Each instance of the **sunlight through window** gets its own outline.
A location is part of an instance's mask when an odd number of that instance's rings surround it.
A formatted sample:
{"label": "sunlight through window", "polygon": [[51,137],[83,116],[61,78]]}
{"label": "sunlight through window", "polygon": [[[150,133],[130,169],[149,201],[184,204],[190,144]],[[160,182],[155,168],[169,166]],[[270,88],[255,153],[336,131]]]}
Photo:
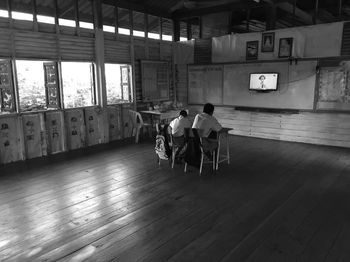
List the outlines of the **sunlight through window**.
{"label": "sunlight through window", "polygon": [[134,36],[145,37],[145,32],[136,30],[133,30],[133,34]]}
{"label": "sunlight through window", "polygon": [[28,13],[24,13],[20,12],[12,11],[12,18],[15,19],[20,20],[33,21],[33,15]]}
{"label": "sunlight through window", "polygon": [[115,33],[115,27],[106,25],[103,25],[103,31],[106,32]]}
{"label": "sunlight through window", "polygon": [[3,17],[8,18],[9,16],[9,12],[5,10],[0,10],[0,17]]}
{"label": "sunlight through window", "polygon": [[155,33],[148,33],[148,38],[155,39],[160,39],[160,35]]}
{"label": "sunlight through window", "polygon": [[118,32],[119,34],[130,35],[130,30],[125,28],[118,28]]}
{"label": "sunlight through window", "polygon": [[59,20],[59,24],[60,26],[75,27],[76,25],[75,21],[73,20],[64,19],[60,18]]}
{"label": "sunlight through window", "polygon": [[172,41],[173,39],[174,38],[170,35],[162,35],[162,40],[167,41]]}
{"label": "sunlight through window", "polygon": [[79,23],[79,27],[87,29],[94,29],[94,27],[93,23],[86,22],[82,22],[80,21]]}
{"label": "sunlight through window", "polygon": [[53,17],[41,15],[37,15],[37,21],[41,23],[54,24],[55,24],[55,18]]}
{"label": "sunlight through window", "polygon": [[62,72],[63,89],[64,103],[64,107],[67,108],[81,107],[90,106],[94,105],[94,93],[93,76],[92,63],[86,62],[61,62]]}

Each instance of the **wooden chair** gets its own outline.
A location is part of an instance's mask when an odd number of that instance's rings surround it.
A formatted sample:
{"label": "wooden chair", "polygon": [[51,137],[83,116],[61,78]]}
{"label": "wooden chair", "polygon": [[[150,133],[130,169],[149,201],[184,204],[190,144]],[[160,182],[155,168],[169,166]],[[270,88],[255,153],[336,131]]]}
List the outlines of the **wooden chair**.
{"label": "wooden chair", "polygon": [[132,128],[132,136],[135,136],[135,143],[138,143],[139,141],[140,130],[143,129],[145,132],[145,129],[147,129],[150,137],[152,137],[152,125],[144,122],[140,113],[132,110],[129,110],[129,113],[130,117],[132,120],[133,127]]}
{"label": "wooden chair", "polygon": [[[191,137],[200,141],[199,145],[200,149],[200,158],[199,175],[201,175],[203,167],[203,164],[212,164],[212,167],[214,171],[217,169],[217,152],[219,152],[220,148],[215,149],[210,152],[212,155],[212,159],[207,159],[209,160],[205,161],[205,151],[203,147],[203,140],[200,136],[199,133],[200,133],[198,129],[193,129],[185,129],[185,132],[186,136],[189,136],[185,139],[190,139]],[[187,163],[186,161],[184,171],[187,172]],[[219,135],[216,131],[215,133],[217,138],[218,138]],[[218,141],[218,146],[220,145]]]}

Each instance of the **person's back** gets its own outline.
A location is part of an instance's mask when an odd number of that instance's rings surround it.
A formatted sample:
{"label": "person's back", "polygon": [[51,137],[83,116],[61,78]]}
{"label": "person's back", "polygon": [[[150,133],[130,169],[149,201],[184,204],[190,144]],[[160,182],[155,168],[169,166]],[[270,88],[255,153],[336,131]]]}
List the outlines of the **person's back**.
{"label": "person's back", "polygon": [[211,153],[212,151],[217,149],[218,145],[217,141],[218,140],[209,138],[209,136],[212,131],[219,132],[222,128],[221,124],[220,124],[216,118],[212,116],[214,111],[214,107],[212,104],[208,103],[206,104],[205,104],[203,109],[203,113],[197,114],[194,121],[192,128],[200,129],[200,135],[202,138],[202,144],[203,148],[207,155],[210,160],[211,158]]}
{"label": "person's back", "polygon": [[170,126],[172,131],[171,132],[174,137],[182,137],[184,134],[184,129],[186,128],[190,128],[192,124],[191,123],[187,116],[187,112],[184,110],[182,110],[179,115],[178,117],[171,121]]}
{"label": "person's back", "polygon": [[221,130],[222,128],[221,124],[220,124],[216,118],[212,116],[214,111],[214,107],[213,105],[208,103],[209,104],[205,104],[203,109],[203,113],[197,114],[193,123],[192,128],[200,129],[202,133],[201,134],[202,137],[208,137],[211,131],[215,131],[217,132]]}

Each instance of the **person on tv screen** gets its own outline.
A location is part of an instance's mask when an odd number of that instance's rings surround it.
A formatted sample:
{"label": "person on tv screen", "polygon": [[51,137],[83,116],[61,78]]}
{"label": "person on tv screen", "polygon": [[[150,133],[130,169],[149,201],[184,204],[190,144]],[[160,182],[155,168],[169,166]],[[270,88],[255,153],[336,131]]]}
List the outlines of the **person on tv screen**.
{"label": "person on tv screen", "polygon": [[259,85],[259,89],[264,89],[262,90],[266,89],[266,86],[264,82],[266,78],[264,75],[261,75],[259,78],[260,82]]}

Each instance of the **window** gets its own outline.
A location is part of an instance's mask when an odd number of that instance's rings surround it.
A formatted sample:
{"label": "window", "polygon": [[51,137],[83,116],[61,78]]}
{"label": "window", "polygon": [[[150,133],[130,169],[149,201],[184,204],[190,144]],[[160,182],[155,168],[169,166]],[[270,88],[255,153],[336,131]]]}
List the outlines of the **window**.
{"label": "window", "polygon": [[103,27],[103,31],[106,32],[115,33],[115,11],[115,7],[112,5],[110,5],[102,3],[102,13]]}
{"label": "window", "polygon": [[20,111],[42,110],[47,108],[46,105],[45,84],[44,73],[44,61],[37,61],[17,60],[16,63],[17,78],[19,95]]}
{"label": "window", "polygon": [[131,77],[131,66],[124,64],[105,64],[106,91],[107,93],[107,104],[127,103],[132,101]]}
{"label": "window", "polygon": [[62,79],[64,107],[69,108],[91,106],[95,104],[94,97],[93,64],[89,62],[61,62],[62,71]]}
{"label": "window", "polygon": [[140,12],[133,11],[133,34],[134,36],[145,37],[145,14]]}
{"label": "window", "polygon": [[162,40],[168,41],[172,41],[173,39],[173,23],[171,19],[162,18],[161,20],[162,24]]}
{"label": "window", "polygon": [[45,0],[45,2],[41,1],[36,1],[37,15],[37,21],[40,23],[55,24],[55,0]]}
{"label": "window", "polygon": [[148,16],[148,38],[156,39],[160,39],[160,18],[155,16],[149,15]]}
{"label": "window", "polygon": [[79,20],[79,27],[87,29],[94,29],[93,12],[93,1],[79,0],[78,1]]}
{"label": "window", "polygon": [[33,21],[33,16],[32,14],[20,12],[12,11],[12,18],[15,19],[20,20]]}
{"label": "window", "polygon": [[58,21],[60,26],[74,27],[76,26],[75,19],[75,11],[76,13],[75,7],[74,0],[59,0],[57,1],[58,7],[58,13],[59,21]]}
{"label": "window", "polygon": [[118,32],[119,34],[130,35],[130,30],[131,26],[130,19],[130,12],[128,9],[118,8]]}

